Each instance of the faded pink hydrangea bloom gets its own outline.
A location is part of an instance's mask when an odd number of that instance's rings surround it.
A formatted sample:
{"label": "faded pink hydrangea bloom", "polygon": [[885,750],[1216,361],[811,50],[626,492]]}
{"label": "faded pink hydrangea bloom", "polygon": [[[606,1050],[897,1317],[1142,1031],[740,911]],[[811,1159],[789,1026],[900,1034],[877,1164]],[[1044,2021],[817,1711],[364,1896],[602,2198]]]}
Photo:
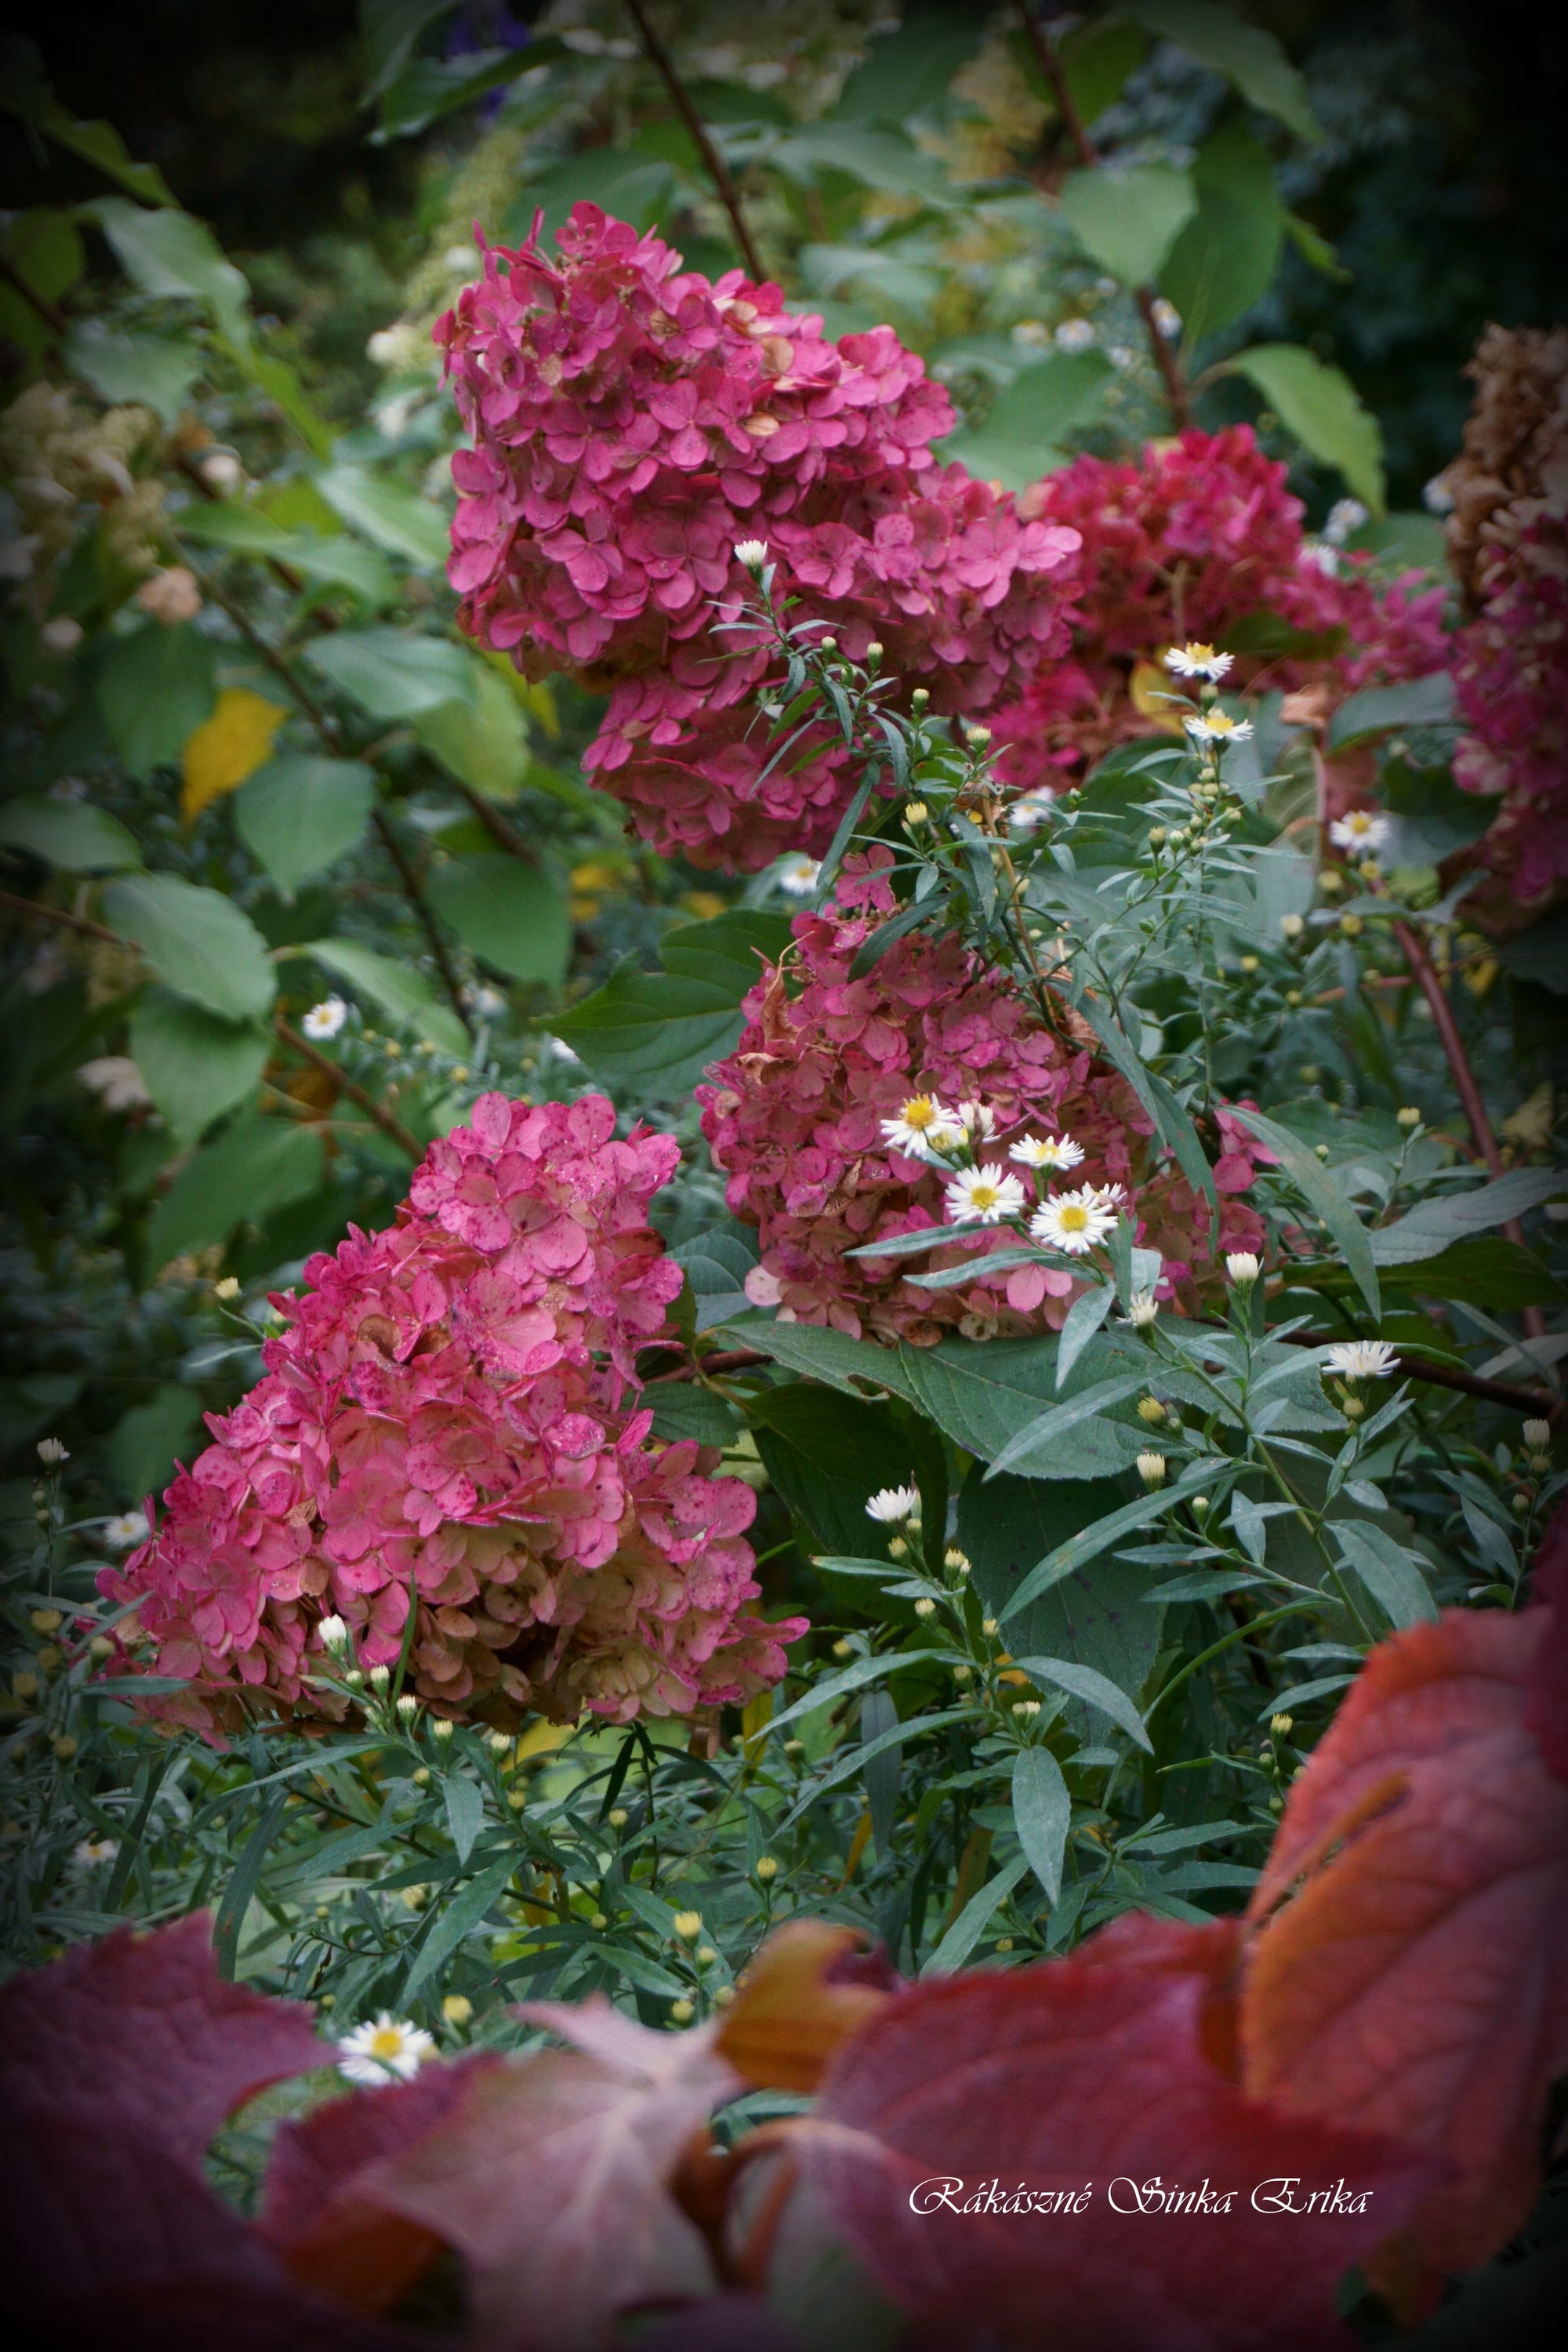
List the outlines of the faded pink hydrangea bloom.
{"label": "faded pink hydrangea bloom", "polygon": [[1023,696],[993,718],[1002,780],[1021,791],[1074,782],[1117,742],[1152,730],[1166,706],[1141,709],[1129,691],[1133,667],[1187,639],[1223,644],[1244,621],[1269,614],[1323,643],[1285,657],[1240,654],[1227,685],[1290,690],[1327,683],[1335,700],[1363,688],[1422,677],[1447,666],[1443,591],[1415,571],[1383,587],[1368,578],[1367,559],[1314,546],[1302,534],[1303,507],[1286,488],[1287,467],[1264,456],[1249,425],[1212,435],[1190,428],[1171,443],[1150,445],[1137,464],[1084,455],[1022,494],[1021,510],[1077,530],[1084,542],[1071,657],[1040,664]]}
{"label": "faded pink hydrangea bloom", "polygon": [[620,1142],[605,1097],[531,1107],[492,1093],[479,1098],[469,1124],[431,1146],[393,1226],[310,1261],[305,1295],[277,1299],[289,1327],[264,1346],[267,1375],[231,1415],[208,1417],[215,1442],[168,1488],[162,1525],[123,1567],[100,1572],[106,1596],[136,1602],[145,1669],[191,1679],[190,1696],[150,1701],[147,1712],[217,1734],[243,1721],[246,1693],[275,1713],[320,1717],[323,1696],[306,1681],[320,1654],[319,1619],[334,1612],[353,1629],[360,1665],[393,1664],[402,1651],[411,1598],[419,1603],[408,1661],[412,1686],[440,1713],[511,1725],[530,1706],[567,1720],[586,1709],[616,1721],[747,1697],[778,1680],[803,1620],[771,1624],[746,1612],[758,1591],[746,1531],[755,1496],[694,1444],[650,1444],[650,1414],[637,1406],[633,1359],[661,1330],[682,1277],[647,1223],[647,1202],[679,1163],[673,1139],[640,1129]]}
{"label": "faded pink hydrangea bloom", "polygon": [[[846,861],[833,908],[795,919],[793,947],[745,1000],[746,1028],[735,1050],[698,1092],[707,1135],[734,1214],[758,1230],[762,1260],[746,1286],[754,1301],[793,1318],[880,1339],[931,1344],[954,1328],[976,1339],[1060,1326],[1078,1285],[1067,1272],[1033,1265],[987,1275],[984,1258],[1012,1237],[973,1228],[923,1259],[850,1259],[860,1244],[944,1223],[942,1174],[884,1143],[880,1128],[911,1096],[931,1091],[949,1104],[977,1098],[995,1113],[996,1134],[981,1156],[1005,1165],[1008,1145],[1028,1134],[1070,1133],[1087,1153],[1071,1181],[1126,1185],[1145,1242],[1166,1255],[1166,1294],[1211,1268],[1207,1205],[1159,1155],[1145,1115],[1127,1084],[1096,1059],[1091,1035],[1063,1043],[1000,973],[984,968],[955,940],[910,936],[892,947],[861,980],[849,977],[855,951],[895,904],[886,877],[891,853],[879,848]],[[1218,1250],[1260,1249],[1265,1228],[1241,1199],[1263,1154],[1237,1122],[1222,1111],[1215,1181],[1223,1208]],[[974,1283],[935,1293],[912,1287],[907,1275],[963,1263],[974,1257]]]}
{"label": "faded pink hydrangea bloom", "polygon": [[887,327],[830,341],[818,317],[786,312],[777,285],[753,286],[736,271],[710,283],[662,242],[578,203],[550,260],[535,243],[484,252],[484,273],[435,328],[473,446],[452,460],[458,498],[449,572],[466,628],[533,677],[565,670],[613,699],[584,764],[631,807],[644,835],[703,865],[753,870],[784,850],[824,847],[852,783],[825,737],[763,782],[769,747],[753,707],[774,657],[753,635],[729,631],[753,584],[733,553],[738,541],[765,541],[782,593],[795,591],[857,660],[875,640],[905,694],[925,683],[937,711],[973,714],[1019,690],[1039,660],[1065,649],[1077,530],[1020,514],[1014,499],[934,457],[931,445],[953,426],[949,398]]}
{"label": "faded pink hydrangea bloom", "polygon": [[1474,566],[1480,610],[1461,632],[1456,648],[1455,680],[1458,708],[1468,730],[1455,758],[1455,779],[1465,791],[1499,800],[1499,813],[1480,843],[1455,865],[1484,864],[1492,877],[1467,903],[1496,929],[1515,929],[1563,897],[1568,885],[1568,526],[1562,512],[1542,504],[1506,543],[1482,545]]}

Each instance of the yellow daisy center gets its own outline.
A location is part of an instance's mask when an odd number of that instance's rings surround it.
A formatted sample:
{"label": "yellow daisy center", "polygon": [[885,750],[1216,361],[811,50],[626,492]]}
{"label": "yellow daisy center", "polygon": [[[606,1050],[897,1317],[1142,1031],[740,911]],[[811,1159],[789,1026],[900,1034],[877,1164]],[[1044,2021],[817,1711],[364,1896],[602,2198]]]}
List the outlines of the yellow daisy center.
{"label": "yellow daisy center", "polygon": [[1199,663],[1211,662],[1215,656],[1215,647],[1209,644],[1198,642],[1190,642],[1184,648],[1184,652],[1190,660]]}
{"label": "yellow daisy center", "polygon": [[922,1130],[936,1123],[937,1108],[932,1097],[922,1096],[911,1099],[904,1104],[901,1113],[903,1123],[908,1127],[918,1131]]}
{"label": "yellow daisy center", "polygon": [[1077,1233],[1086,1229],[1089,1221],[1088,1211],[1081,1203],[1068,1203],[1059,1207],[1058,1221],[1063,1231]]}
{"label": "yellow daisy center", "polygon": [[1209,715],[1207,722],[1211,733],[1219,734],[1227,734],[1233,730],[1237,722],[1229,716],[1222,712],[1214,712]]}
{"label": "yellow daisy center", "polygon": [[375,2029],[370,2039],[370,2054],[379,2061],[394,2061],[403,2053],[405,2037],[401,2028],[391,2026]]}
{"label": "yellow daisy center", "polygon": [[987,1182],[978,1182],[970,1187],[970,1199],[975,1207],[985,1208],[994,1205],[1000,1196],[996,1185]]}

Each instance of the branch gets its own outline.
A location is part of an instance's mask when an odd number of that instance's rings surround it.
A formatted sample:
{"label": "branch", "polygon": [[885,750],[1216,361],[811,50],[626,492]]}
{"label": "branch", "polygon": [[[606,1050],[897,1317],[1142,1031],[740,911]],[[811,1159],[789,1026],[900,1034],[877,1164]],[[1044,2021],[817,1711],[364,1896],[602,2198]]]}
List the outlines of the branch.
{"label": "branch", "polygon": [[[1081,167],[1098,167],[1103,161],[1081,118],[1062,63],[1052,43],[1036,17],[1030,0],[1016,0],[1016,12]],[[1154,295],[1149,288],[1138,288],[1133,292],[1176,429],[1184,430],[1192,422],[1190,392],[1176,355],[1159,328],[1154,313]]]}
{"label": "branch", "polygon": [[[1552,1418],[1561,1412],[1564,1400],[1553,1391],[1521,1388],[1402,1351],[1395,1356],[1395,1373],[1520,1411],[1526,1414]],[[1293,1345],[1316,1347],[1324,1344],[1321,1338],[1306,1331],[1269,1334]]]}
{"label": "branch", "polygon": [[33,310],[56,336],[62,338],[69,331],[69,321],[65,312],[31,285],[9,257],[0,254],[0,274]]}
{"label": "branch", "polygon": [[745,218],[734,178],[684,86],[670,56],[638,0],[626,0],[627,10],[636,25],[648,58],[663,81],[700,155],[731,222],[739,247],[754,283],[766,283],[766,275]]}
{"label": "branch", "polygon": [[[331,1077],[340,1091],[360,1107],[373,1122],[416,1161],[423,1158],[423,1149],[394,1116],[385,1110],[361,1085],[292,1028],[281,1015],[274,1015],[270,1026],[281,1043]],[[106,926],[66,909],[58,908],[0,889],[0,907],[116,947],[135,949],[133,943]]]}
{"label": "branch", "polygon": [[396,868],[405,894],[420,923],[458,1018],[470,1039],[474,1034],[471,1019],[463,1001],[460,985],[433,912],[385,809],[378,805],[373,812],[373,822],[383,844]]}

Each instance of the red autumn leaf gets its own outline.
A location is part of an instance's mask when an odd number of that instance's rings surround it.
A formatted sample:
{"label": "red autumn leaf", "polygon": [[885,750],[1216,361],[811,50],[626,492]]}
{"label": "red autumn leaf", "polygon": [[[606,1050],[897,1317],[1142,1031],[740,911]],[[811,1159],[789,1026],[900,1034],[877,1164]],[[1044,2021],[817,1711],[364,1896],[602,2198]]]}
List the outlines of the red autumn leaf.
{"label": "red autumn leaf", "polygon": [[[1550,2082],[1568,2065],[1568,1785],[1550,1772],[1525,1721],[1531,1678],[1549,1626],[1547,1612],[1453,1613],[1403,1632],[1375,1651],[1292,1793],[1250,1912],[1262,1925],[1250,1948],[1242,2005],[1243,2076],[1249,2091],[1296,2116],[1341,2119],[1446,2157],[1449,2174],[1425,2198],[1409,2232],[1381,2253],[1369,2273],[1407,2315],[1434,2299],[1437,2273],[1472,2267],[1502,2244],[1529,2213],[1539,2178],[1538,2153]],[[1272,1917],[1268,1914],[1303,1872],[1306,1883]]]}
{"label": "red autumn leaf", "polygon": [[[1351,2129],[1289,2121],[1247,2099],[1204,2054],[1199,2032],[1212,1976],[1172,1970],[1163,1940],[1151,1968],[1129,1957],[1135,1931],[1124,1928],[1122,1958],[1051,1961],[1004,1974],[978,1973],[919,1986],[893,1999],[838,2053],[799,2141],[803,2169],[874,2275],[891,2296],[916,2310],[931,2340],[1084,2352],[1113,2343],[1120,2352],[1292,2352],[1348,2342],[1333,2315],[1333,2289],[1343,2271],[1407,2213],[1432,2168],[1421,2159]],[[1289,2179],[1299,2201],[1315,2189],[1369,2194],[1365,2212],[1253,2210],[1257,2185]],[[961,2210],[990,2185],[1068,2199],[1092,2184],[1084,2210]],[[1115,2210],[1152,2193],[1234,2191],[1229,2210]]]}
{"label": "red autumn leaf", "polygon": [[573,2011],[540,2003],[541,2020],[594,2048],[544,2052],[467,2077],[458,2105],[421,2142],[362,2175],[359,2195],[427,2228],[463,2253],[469,2268],[478,2352],[594,2352],[606,2340],[614,2314],[635,2305],[711,2294],[714,2279],[703,2238],[670,2196],[668,2185],[685,2144],[717,2103],[741,2087],[733,2072],[712,2050],[710,2032],[656,2033],[618,2016],[601,2000]]}
{"label": "red autumn leaf", "polygon": [[298,2280],[370,2311],[388,2311],[423,2274],[443,2242],[434,2233],[362,2198],[358,2181],[369,2167],[398,2154],[423,2137],[457,2105],[468,2074],[500,2064],[498,2055],[478,2053],[451,2064],[428,2066],[411,2083],[357,2092],[324,2102],[305,2115],[280,2123],[272,2144],[258,2227]]}
{"label": "red autumn leaf", "polygon": [[225,2118],[268,2084],[327,2063],[331,2055],[314,2033],[306,2007],[261,1996],[220,1978],[212,1951],[210,1921],[195,1915],[144,1937],[119,1929],[96,1944],[77,1946],[41,1971],[16,1976],[0,1989],[0,2104],[13,2112],[80,2099],[122,2113],[159,2145],[195,2168]]}
{"label": "red autumn leaf", "polygon": [[1532,1664],[1527,1725],[1553,1774],[1568,1780],[1568,1504],[1559,1507],[1545,1531],[1532,1565],[1531,1602],[1552,1612]]}

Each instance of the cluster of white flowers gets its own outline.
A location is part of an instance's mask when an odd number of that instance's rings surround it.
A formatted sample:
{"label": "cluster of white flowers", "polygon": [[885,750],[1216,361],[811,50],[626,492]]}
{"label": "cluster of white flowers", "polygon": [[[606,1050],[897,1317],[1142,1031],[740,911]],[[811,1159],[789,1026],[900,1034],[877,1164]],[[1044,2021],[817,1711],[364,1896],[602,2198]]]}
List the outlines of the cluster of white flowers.
{"label": "cluster of white flowers", "polygon": [[994,1111],[976,1101],[963,1102],[955,1109],[943,1105],[936,1096],[923,1094],[906,1099],[896,1117],[880,1121],[883,1140],[904,1155],[938,1165],[994,1135],[995,1121]]}

